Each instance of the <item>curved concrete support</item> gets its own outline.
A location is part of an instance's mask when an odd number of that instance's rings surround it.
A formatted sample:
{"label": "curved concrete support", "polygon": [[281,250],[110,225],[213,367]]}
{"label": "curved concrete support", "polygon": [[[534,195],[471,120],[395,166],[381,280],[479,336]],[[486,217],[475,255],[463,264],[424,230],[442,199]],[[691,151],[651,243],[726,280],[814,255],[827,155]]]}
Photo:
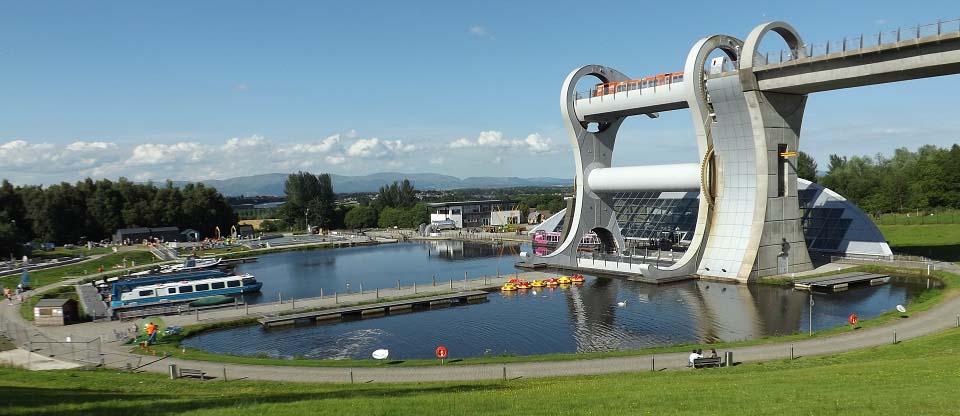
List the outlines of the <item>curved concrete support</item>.
{"label": "curved concrete support", "polygon": [[629,77],[613,69],[598,65],[587,65],[571,72],[564,81],[560,99],[561,109],[568,131],[573,149],[576,172],[575,185],[575,195],[572,215],[567,216],[571,219],[565,225],[565,237],[554,252],[541,257],[555,262],[576,267],[578,245],[583,235],[598,227],[609,231],[614,244],[618,247],[623,247],[624,243],[612,205],[612,195],[599,195],[592,191],[587,180],[592,170],[610,167],[617,132],[623,121],[623,117],[607,122],[598,122],[598,131],[588,131],[586,122],[581,122],[576,113],[576,84],[584,77],[593,76],[605,83],[627,81]]}
{"label": "curved concrete support", "polygon": [[[690,109],[696,134],[698,149],[698,159],[703,161],[702,166],[707,166],[708,162],[705,158],[712,157],[714,144],[713,133],[715,111],[710,103],[703,69],[710,55],[717,50],[722,51],[733,64],[738,66],[744,43],[738,38],[726,35],[715,35],[700,40],[693,46],[688,54],[684,67],[685,81],[689,83],[686,100]],[[690,245],[682,257],[672,266],[659,268],[654,265],[647,265],[644,275],[653,277],[696,273],[702,258],[712,226],[714,211],[710,198],[704,196],[713,189],[704,189],[701,185],[701,194],[697,222]]]}
{"label": "curved concrete support", "polygon": [[743,49],[741,63],[739,69],[744,91],[759,89],[756,77],[752,69],[759,64],[765,64],[766,62],[757,62],[760,44],[766,34],[771,31],[775,32],[783,38],[790,50],[799,58],[806,57],[806,48],[798,32],[790,25],[785,22],[779,21],[774,21],[759,25],[750,32],[743,44]]}
{"label": "curved concrete support", "polygon": [[685,191],[699,191],[701,186],[701,165],[695,164],[653,165],[594,169],[588,177],[588,186],[595,192],[604,192],[608,193],[623,192]]}

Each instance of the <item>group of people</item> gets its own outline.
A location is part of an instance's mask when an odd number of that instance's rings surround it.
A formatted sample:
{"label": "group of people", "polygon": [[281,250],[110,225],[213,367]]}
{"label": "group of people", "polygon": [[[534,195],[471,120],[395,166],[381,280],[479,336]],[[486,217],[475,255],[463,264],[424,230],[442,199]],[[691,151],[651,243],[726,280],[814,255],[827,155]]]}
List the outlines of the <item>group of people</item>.
{"label": "group of people", "polygon": [[18,299],[21,304],[24,300],[24,290],[22,284],[18,284],[14,294],[9,287],[4,287],[3,291],[4,295],[7,300],[9,305],[13,305],[14,298]]}
{"label": "group of people", "polygon": [[693,367],[695,359],[708,358],[720,358],[716,350],[717,349],[711,349],[709,357],[704,357],[702,349],[695,349],[690,353],[688,360],[688,367]]}

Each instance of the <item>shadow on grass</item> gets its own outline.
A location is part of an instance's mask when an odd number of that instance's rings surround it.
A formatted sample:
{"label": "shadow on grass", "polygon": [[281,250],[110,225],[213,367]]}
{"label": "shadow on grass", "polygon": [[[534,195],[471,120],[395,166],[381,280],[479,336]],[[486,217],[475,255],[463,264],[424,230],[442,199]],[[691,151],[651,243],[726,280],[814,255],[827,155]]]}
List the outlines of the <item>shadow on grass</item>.
{"label": "shadow on grass", "polygon": [[399,397],[438,393],[494,391],[509,388],[501,385],[451,384],[451,385],[405,389],[381,385],[358,385],[352,388],[303,387],[305,391],[296,393],[269,391],[262,391],[256,394],[225,394],[221,391],[196,392],[179,395],[166,393],[158,394],[142,391],[134,392],[109,390],[48,388],[0,386],[4,394],[4,409],[28,413],[32,415],[52,414],[91,415],[133,415],[138,414],[161,415],[173,415],[198,410],[235,409],[266,404],[285,404],[332,399],[380,399],[384,397]]}
{"label": "shadow on grass", "polygon": [[893,251],[899,254],[904,254],[920,256],[938,260],[953,262],[960,261],[960,244],[950,244],[946,245],[909,246],[896,246],[892,247]]}

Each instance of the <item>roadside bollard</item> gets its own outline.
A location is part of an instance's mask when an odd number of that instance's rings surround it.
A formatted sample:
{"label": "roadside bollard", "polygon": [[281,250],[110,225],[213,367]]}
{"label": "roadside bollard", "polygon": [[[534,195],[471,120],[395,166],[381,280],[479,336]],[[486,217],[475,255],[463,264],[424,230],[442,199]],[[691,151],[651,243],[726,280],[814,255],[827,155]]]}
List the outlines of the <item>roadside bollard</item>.
{"label": "roadside bollard", "polygon": [[401,287],[399,278],[397,281],[396,279],[397,290],[400,291]]}
{"label": "roadside bollard", "polygon": [[320,300],[322,300],[324,296],[324,292],[322,287],[320,290]]}
{"label": "roadside bollard", "polygon": [[655,356],[651,356],[651,371],[656,371],[655,358]]}
{"label": "roadside bollard", "polygon": [[292,309],[296,309],[295,302],[295,298],[292,298]]}
{"label": "roadside bollard", "polygon": [[418,293],[417,292],[417,285],[415,280],[413,284],[414,294]]}
{"label": "roadside bollard", "polygon": [[450,286],[450,289],[453,290],[453,284],[452,277],[449,282]]}
{"label": "roadside bollard", "polygon": [[225,383],[227,380],[227,375],[226,368],[224,365],[222,368],[222,378]]}
{"label": "roadside bollard", "polygon": [[376,290],[376,294],[375,295],[378,300],[379,298],[379,289],[377,286]]}
{"label": "roadside bollard", "polygon": [[351,384],[355,383],[354,382],[354,377],[352,369],[351,369],[349,373],[350,381]]}
{"label": "roadside bollard", "polygon": [[794,353],[794,347],[795,346],[791,345],[790,352],[790,359],[793,360],[795,356]]}
{"label": "roadside bollard", "polygon": [[339,292],[335,291],[335,304],[338,303],[338,293]]}
{"label": "roadside bollard", "polygon": [[897,344],[897,334],[896,330],[893,330],[893,344]]}
{"label": "roadside bollard", "polygon": [[433,286],[436,286],[436,275],[433,275]]}
{"label": "roadside bollard", "polygon": [[507,377],[507,372],[505,364],[504,364],[502,368],[502,376],[504,381],[506,381]]}

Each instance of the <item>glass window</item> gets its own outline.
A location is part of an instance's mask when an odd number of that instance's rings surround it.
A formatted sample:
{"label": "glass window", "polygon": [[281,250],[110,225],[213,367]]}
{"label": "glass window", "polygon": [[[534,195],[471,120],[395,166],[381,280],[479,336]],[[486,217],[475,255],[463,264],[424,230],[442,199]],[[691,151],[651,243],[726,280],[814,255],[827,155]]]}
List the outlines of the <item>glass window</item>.
{"label": "glass window", "polygon": [[170,294],[175,294],[177,291],[177,289],[175,288],[169,288],[167,293]]}
{"label": "glass window", "polygon": [[232,288],[233,287],[239,287],[240,285],[240,281],[238,280],[227,281],[227,286]]}
{"label": "glass window", "polygon": [[193,292],[193,287],[191,286],[180,286],[179,289],[179,293],[189,293]]}
{"label": "glass window", "polygon": [[142,290],[138,292],[138,294],[141,298],[142,297],[154,296],[154,291],[152,290]]}
{"label": "glass window", "polygon": [[215,282],[211,284],[212,289],[222,289],[225,287],[225,283],[223,282]]}
{"label": "glass window", "polygon": [[209,284],[200,284],[196,285],[196,291],[205,291],[209,290]]}

